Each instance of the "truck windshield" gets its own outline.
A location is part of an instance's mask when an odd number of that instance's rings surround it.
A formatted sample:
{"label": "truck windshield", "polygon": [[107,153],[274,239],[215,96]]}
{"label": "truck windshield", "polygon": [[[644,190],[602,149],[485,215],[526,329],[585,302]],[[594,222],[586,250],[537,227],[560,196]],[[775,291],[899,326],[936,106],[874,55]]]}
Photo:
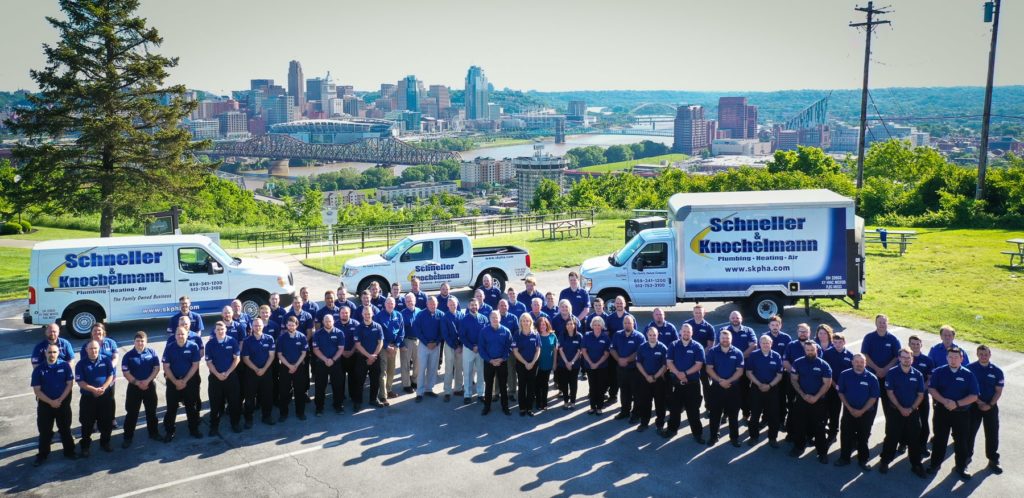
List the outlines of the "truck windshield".
{"label": "truck windshield", "polygon": [[612,263],[616,266],[623,266],[633,255],[638,249],[644,245],[645,241],[641,236],[637,235],[632,238],[622,249],[613,254],[612,258]]}
{"label": "truck windshield", "polygon": [[391,260],[399,255],[404,253],[409,247],[413,245],[413,241],[407,237],[397,243],[381,255],[386,260]]}
{"label": "truck windshield", "polygon": [[231,256],[221,247],[216,243],[211,243],[208,248],[213,255],[219,260],[224,262],[229,265],[235,266],[240,260]]}

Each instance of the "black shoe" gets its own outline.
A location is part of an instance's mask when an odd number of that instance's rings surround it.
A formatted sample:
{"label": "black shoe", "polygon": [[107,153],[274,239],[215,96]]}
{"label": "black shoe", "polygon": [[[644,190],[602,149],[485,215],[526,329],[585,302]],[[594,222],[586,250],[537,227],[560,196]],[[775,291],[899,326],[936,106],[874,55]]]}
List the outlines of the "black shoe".
{"label": "black shoe", "polygon": [[208,432],[208,437],[215,437],[220,435],[219,430],[218,428],[211,427]]}
{"label": "black shoe", "polygon": [[464,398],[463,403],[464,405],[468,405],[472,403],[472,398]]}
{"label": "black shoe", "polygon": [[192,437],[196,439],[200,439],[204,436],[197,430],[193,430],[189,432],[191,436]]}
{"label": "black shoe", "polygon": [[[889,470],[890,462],[885,461],[881,461],[879,464],[878,470],[880,474],[887,474]],[[916,474],[919,469],[923,475],[923,468],[918,466],[916,467],[912,467],[912,471]]]}
{"label": "black shoe", "polygon": [[710,447],[714,446],[718,441],[718,439],[716,438],[711,438],[706,441],[706,445]]}
{"label": "black shoe", "polygon": [[385,405],[384,404],[376,400],[370,403],[371,405],[372,406],[376,408],[384,408]]}
{"label": "black shoe", "polygon": [[175,436],[175,432],[167,432],[164,437],[163,440],[164,443],[170,443],[174,440]]}
{"label": "black shoe", "polygon": [[100,446],[102,451],[109,453],[113,451],[113,450],[109,442],[105,443],[101,443]]}
{"label": "black shoe", "polygon": [[482,415],[486,416],[487,415],[489,414],[491,410],[490,406],[485,406],[482,411]]}
{"label": "black shoe", "polygon": [[404,387],[402,391],[406,393],[409,394],[414,393],[415,389],[411,387]]}
{"label": "black shoe", "polygon": [[241,426],[237,424],[233,424],[231,427],[232,432],[235,433],[240,433],[243,431],[242,430]]}
{"label": "black shoe", "polygon": [[937,473],[940,467],[933,465],[932,465],[927,468],[927,474],[932,475],[938,474]]}
{"label": "black shoe", "polygon": [[788,454],[792,457],[799,458],[803,453],[803,449],[798,448],[794,447]]}
{"label": "black shoe", "polygon": [[843,467],[847,466],[851,464],[851,460],[849,458],[845,458],[841,457],[841,458],[837,460],[834,464],[834,466],[839,467]]}
{"label": "black shoe", "polygon": [[132,443],[132,439],[125,438],[122,442],[121,447],[122,449],[126,449],[130,447]]}
{"label": "black shoe", "polygon": [[635,415],[631,415],[629,419],[629,423],[632,424],[639,422],[639,417]]}
{"label": "black shoe", "polygon": [[990,461],[987,467],[993,474],[997,475],[1001,475],[1003,472],[1003,470],[997,462],[992,462]]}
{"label": "black shoe", "polygon": [[444,402],[450,402],[451,396],[450,394],[445,394],[444,397]]}
{"label": "black shoe", "polygon": [[923,466],[917,466],[912,468],[912,472],[916,475],[921,478],[927,478],[927,474],[924,469]]}
{"label": "black shoe", "polygon": [[503,408],[503,413],[507,416],[511,416],[512,412],[511,413],[511,409],[507,408]]}
{"label": "black shoe", "polygon": [[965,481],[969,480],[973,477],[972,474],[968,473],[965,468],[959,468],[959,467],[954,469],[954,473],[957,474],[960,479]]}
{"label": "black shoe", "polygon": [[252,428],[253,424],[253,420],[251,419],[246,419],[244,423],[244,428],[247,430]]}
{"label": "black shoe", "polygon": [[317,417],[322,417],[323,415],[323,409],[316,409],[314,413],[314,416]]}
{"label": "black shoe", "polygon": [[263,417],[260,421],[265,425],[272,426],[276,424],[272,418],[272,417]]}
{"label": "black shoe", "polygon": [[33,462],[33,467],[38,467],[43,464],[46,460],[46,458],[41,455],[37,455]]}
{"label": "black shoe", "polygon": [[741,444],[739,440],[731,440],[731,445],[737,448],[741,447]]}
{"label": "black shoe", "polygon": [[924,448],[922,448],[921,453],[921,459],[930,457],[931,454],[930,451]]}
{"label": "black shoe", "polygon": [[698,444],[701,445],[705,445],[706,443],[705,439],[701,436],[695,436],[693,440]]}
{"label": "black shoe", "polygon": [[426,394],[425,395],[429,397],[436,398],[439,396],[438,394],[432,391],[428,391],[424,393]]}
{"label": "black shoe", "polygon": [[753,447],[757,445],[758,441],[758,437],[750,437],[747,443],[749,447]]}
{"label": "black shoe", "polygon": [[621,412],[615,416],[614,419],[615,420],[621,420],[626,419],[630,416],[629,415],[628,413],[621,413]]}
{"label": "black shoe", "polygon": [[637,427],[636,432],[643,432],[647,430],[648,426],[649,425],[644,425],[642,424]]}
{"label": "black shoe", "polygon": [[415,391],[418,387],[418,384],[415,382],[411,382],[411,389]]}
{"label": "black shoe", "polygon": [[860,469],[864,472],[870,472],[873,468],[866,462],[862,463],[859,463],[858,465]]}
{"label": "black shoe", "polygon": [[421,403],[423,400],[423,396],[421,395],[417,395],[415,399],[416,404],[417,403]]}
{"label": "black shoe", "polygon": [[90,455],[90,449],[85,447],[82,447],[80,451],[80,456],[83,458],[88,458]]}
{"label": "black shoe", "polygon": [[779,442],[775,439],[769,439],[769,445],[771,448],[776,449],[780,447],[781,446]]}
{"label": "black shoe", "polygon": [[297,416],[298,420],[303,421],[304,421],[308,418],[303,414],[297,414]]}
{"label": "black shoe", "polygon": [[824,464],[828,464],[829,460],[828,455],[819,455],[818,459],[819,463]]}

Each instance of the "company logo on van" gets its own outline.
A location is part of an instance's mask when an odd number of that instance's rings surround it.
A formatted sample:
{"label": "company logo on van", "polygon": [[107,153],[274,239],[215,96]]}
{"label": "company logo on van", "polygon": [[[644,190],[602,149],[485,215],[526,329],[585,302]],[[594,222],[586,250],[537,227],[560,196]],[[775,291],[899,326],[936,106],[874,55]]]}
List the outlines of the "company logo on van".
{"label": "company logo on van", "polygon": [[[157,251],[152,252],[136,250],[121,253],[101,254],[92,252],[97,248],[93,248],[78,254],[71,253],[65,254],[63,263],[51,271],[47,279],[50,287],[58,289],[76,289],[131,284],[162,282],[166,280],[163,272],[119,272],[118,267],[141,265],[159,264],[164,253]],[[80,268],[108,268],[106,273],[98,272],[92,275],[81,275],[69,276],[63,275],[67,269],[78,269]]]}
{"label": "company logo on van", "polygon": [[[747,219],[736,218],[737,212],[723,218],[719,217],[711,218],[708,226],[703,229],[691,240],[690,247],[693,252],[710,259],[709,254],[766,253],[818,252],[818,241],[813,239],[797,240],[779,240],[762,237],[761,232],[774,231],[803,231],[807,219],[781,216],[773,216]],[[739,240],[716,241],[706,240],[708,234],[723,232],[749,232],[755,232],[753,239],[743,238]]]}

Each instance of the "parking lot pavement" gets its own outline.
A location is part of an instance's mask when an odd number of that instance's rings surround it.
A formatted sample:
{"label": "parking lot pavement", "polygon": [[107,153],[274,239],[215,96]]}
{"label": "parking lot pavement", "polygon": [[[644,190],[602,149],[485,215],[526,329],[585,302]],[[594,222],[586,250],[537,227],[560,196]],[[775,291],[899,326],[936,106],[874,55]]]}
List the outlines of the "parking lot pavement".
{"label": "parking lot pavement", "polygon": [[[582,381],[576,411],[563,411],[560,401],[536,417],[504,416],[499,409],[483,418],[478,402],[465,407],[459,398],[447,404],[437,397],[418,403],[404,394],[385,409],[369,409],[353,415],[349,405],[343,415],[310,416],[304,423],[292,416],[287,422],[270,427],[258,424],[238,435],[222,429],[222,437],[191,439],[183,429],[185,415],[180,412],[178,437],[171,445],[149,441],[140,430],[131,450],[120,450],[121,430],[115,430],[112,454],[95,451],[89,460],[65,461],[57,445],[44,467],[30,467],[36,451],[35,402],[30,392],[28,350],[42,338],[38,328],[26,329],[19,322],[21,304],[0,305],[0,327],[15,330],[0,330],[0,490],[7,493],[96,496],[245,494],[258,496],[310,494],[409,496],[437,490],[451,496],[522,493],[541,496],[593,495],[714,496],[804,494],[817,497],[843,494],[878,496],[968,493],[983,496],[1011,496],[1024,485],[1021,469],[1024,437],[1014,429],[1022,419],[1024,400],[1017,392],[1024,379],[1024,355],[995,349],[992,360],[1006,371],[1007,391],[1002,400],[1002,466],[1008,471],[997,477],[984,468],[983,440],[977,442],[979,454],[970,468],[976,476],[964,484],[951,475],[952,461],[947,461],[938,475],[925,481],[912,475],[904,457],[896,461],[888,475],[818,464],[810,451],[798,460],[787,456],[788,448],[772,449],[762,442],[757,448],[734,448],[725,441],[712,448],[696,445],[685,428],[669,442],[650,431],[636,434],[634,427],[613,419],[614,407],[598,418],[586,414],[587,383]],[[830,315],[791,307],[785,314],[784,332],[793,332],[797,323],[829,323],[846,334],[855,352],[862,337],[874,328],[870,320],[843,314]],[[126,352],[136,329],[149,331],[154,349],[163,351],[164,323],[160,320],[113,325],[110,334]],[[298,268],[295,281],[322,292],[322,286],[335,285],[336,277]],[[565,271],[538,274],[541,290],[564,288]],[[876,464],[885,425],[879,413],[871,439],[872,464]],[[706,302],[713,310],[708,320],[722,325],[734,306]],[[894,332],[904,343],[913,332],[921,335],[927,348],[939,341],[937,336],[896,327]],[[689,304],[667,309],[668,320],[677,325],[689,316]],[[118,415],[123,424],[124,383],[117,383]],[[73,432],[78,433],[78,392],[75,388]],[[650,320],[650,309],[634,311],[642,325]],[[163,415],[163,383],[158,381],[161,420]],[[891,322],[899,324],[898,310],[891,310]],[[832,461],[838,457],[838,444],[831,446]],[[208,384],[203,366],[203,399]],[[470,297],[467,290],[455,292],[461,298]],[[748,322],[760,333],[766,327]],[[960,343],[972,351],[975,344]]]}

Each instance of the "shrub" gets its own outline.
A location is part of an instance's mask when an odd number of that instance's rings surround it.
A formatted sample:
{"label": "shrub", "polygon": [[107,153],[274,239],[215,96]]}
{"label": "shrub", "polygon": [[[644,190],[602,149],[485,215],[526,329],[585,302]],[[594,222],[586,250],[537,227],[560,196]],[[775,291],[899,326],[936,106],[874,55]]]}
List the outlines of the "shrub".
{"label": "shrub", "polygon": [[25,220],[19,222],[22,228],[22,233],[30,233],[32,230],[32,225],[29,221]]}
{"label": "shrub", "polygon": [[17,234],[21,233],[22,227],[18,223],[14,222],[4,222],[0,227],[0,235],[8,235]]}

